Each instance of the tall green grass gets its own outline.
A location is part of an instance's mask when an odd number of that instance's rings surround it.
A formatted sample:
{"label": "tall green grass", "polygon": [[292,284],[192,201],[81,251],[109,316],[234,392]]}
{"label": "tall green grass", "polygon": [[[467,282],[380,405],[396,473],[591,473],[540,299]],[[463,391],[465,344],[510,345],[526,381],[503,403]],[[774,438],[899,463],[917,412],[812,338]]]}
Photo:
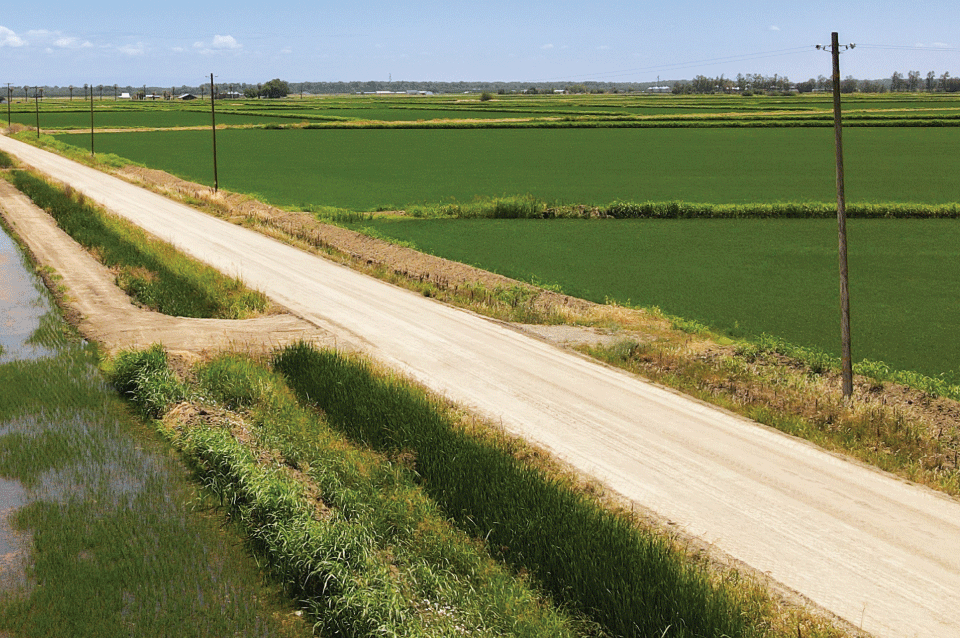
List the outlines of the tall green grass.
{"label": "tall green grass", "polygon": [[104,264],[117,270],[117,284],[143,305],[167,314],[176,316],[238,319],[250,316],[265,309],[268,303],[266,296],[259,292],[247,289],[239,279],[228,277],[181,254],[170,245],[150,238],[140,229],[93,207],[80,195],[63,190],[26,171],[15,171],[10,175],[13,184],[54,217],[58,225],[83,246],[97,255]]}
{"label": "tall green grass", "polygon": [[526,569],[561,603],[591,616],[612,634],[623,636],[747,636],[759,634],[748,603],[732,590],[711,585],[706,576],[670,550],[663,540],[639,532],[630,521],[602,509],[590,500],[517,460],[506,448],[476,438],[459,429],[422,394],[393,379],[377,376],[363,363],[331,351],[319,351],[301,343],[278,352],[273,363],[301,398],[322,410],[331,425],[356,440],[388,454],[412,453],[416,459],[416,472],[422,486],[458,524],[475,537],[484,538],[493,551],[519,569]]}
{"label": "tall green grass", "polygon": [[[200,367],[195,374],[210,417],[168,427],[175,442],[195,464],[199,477],[217,496],[250,537],[254,548],[313,617],[322,635],[453,636],[457,635],[561,637],[596,633],[590,624],[556,610],[525,583],[497,564],[474,542],[449,523],[414,481],[414,471],[401,459],[392,460],[349,443],[313,412],[302,408],[280,377],[246,358],[228,354]],[[147,408],[153,396],[164,393],[168,382],[158,373],[166,360],[162,350],[158,349],[123,353],[116,363],[114,382],[131,398]],[[208,399],[214,399],[224,408],[211,407]]]}

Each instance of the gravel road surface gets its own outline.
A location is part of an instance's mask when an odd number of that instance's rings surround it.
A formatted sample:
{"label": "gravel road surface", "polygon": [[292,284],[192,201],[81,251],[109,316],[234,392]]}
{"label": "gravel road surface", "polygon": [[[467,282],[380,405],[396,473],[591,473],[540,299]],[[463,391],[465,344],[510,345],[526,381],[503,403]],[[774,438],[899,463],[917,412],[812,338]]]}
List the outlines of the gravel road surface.
{"label": "gravel road surface", "polygon": [[855,625],[877,636],[956,638],[960,633],[960,502],[818,449],[813,446],[521,334],[501,324],[397,288],[202,213],[63,158],[0,135],[1,148],[225,273],[239,276],[299,316],[410,375],[444,395],[502,423],[509,430],[541,444],[572,465],[725,552],[759,570]]}

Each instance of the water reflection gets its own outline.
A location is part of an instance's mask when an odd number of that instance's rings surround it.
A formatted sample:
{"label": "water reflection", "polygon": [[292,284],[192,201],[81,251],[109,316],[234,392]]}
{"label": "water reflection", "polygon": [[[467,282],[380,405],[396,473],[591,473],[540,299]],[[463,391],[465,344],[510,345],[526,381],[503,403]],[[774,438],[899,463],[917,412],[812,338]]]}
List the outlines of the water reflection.
{"label": "water reflection", "polygon": [[8,235],[0,228],[0,363],[22,359],[34,359],[55,354],[55,350],[45,345],[46,340],[36,334],[43,324],[43,318],[55,309],[42,283],[25,261],[18,247]]}
{"label": "water reflection", "polygon": [[15,510],[27,502],[26,489],[17,481],[0,478],[0,591],[20,587],[26,583],[26,573],[24,569],[29,545],[29,539],[25,533],[14,530],[9,518]]}

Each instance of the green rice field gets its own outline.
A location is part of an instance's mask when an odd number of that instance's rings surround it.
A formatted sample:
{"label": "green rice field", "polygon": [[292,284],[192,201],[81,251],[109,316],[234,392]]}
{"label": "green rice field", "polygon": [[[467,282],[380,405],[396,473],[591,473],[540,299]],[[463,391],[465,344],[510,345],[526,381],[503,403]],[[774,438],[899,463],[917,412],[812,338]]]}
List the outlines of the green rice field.
{"label": "green rice field", "polygon": [[[416,245],[419,249],[520,279],[556,284],[569,294],[600,302],[608,299],[643,306],[658,306],[668,314],[694,319],[737,337],[771,333],[792,342],[839,354],[839,295],[836,222],[832,220],[401,220],[379,218],[358,224]],[[854,360],[882,360],[894,367],[934,375],[960,372],[960,342],[954,337],[960,321],[960,225],[954,220],[853,220],[848,221],[853,344]]]}
{"label": "green rice field", "polygon": [[[311,130],[223,130],[217,135],[220,187],[255,194],[279,206],[333,206],[351,210],[400,209],[410,205],[472,200],[478,197],[527,194],[550,202],[601,205],[617,200],[642,201],[676,200],[717,203],[835,202],[833,134],[830,128],[730,129],[597,129]],[[845,133],[848,202],[946,203],[960,201],[960,187],[954,176],[960,172],[960,128],[854,128]],[[97,135],[96,151],[115,154],[207,185],[213,182],[210,131],[133,132]],[[89,149],[88,136],[62,135],[56,139]]]}

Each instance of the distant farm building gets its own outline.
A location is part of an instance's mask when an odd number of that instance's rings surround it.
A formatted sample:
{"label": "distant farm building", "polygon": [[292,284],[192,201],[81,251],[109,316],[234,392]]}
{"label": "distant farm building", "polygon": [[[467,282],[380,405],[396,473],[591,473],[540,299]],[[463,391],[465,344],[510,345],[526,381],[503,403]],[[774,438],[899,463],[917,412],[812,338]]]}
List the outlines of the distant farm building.
{"label": "distant farm building", "polygon": [[124,92],[119,95],[119,99],[130,100],[131,96],[129,92]]}
{"label": "distant farm building", "polygon": [[197,96],[190,93],[185,93],[180,95],[176,96],[176,99],[186,101],[195,100],[199,98]]}

